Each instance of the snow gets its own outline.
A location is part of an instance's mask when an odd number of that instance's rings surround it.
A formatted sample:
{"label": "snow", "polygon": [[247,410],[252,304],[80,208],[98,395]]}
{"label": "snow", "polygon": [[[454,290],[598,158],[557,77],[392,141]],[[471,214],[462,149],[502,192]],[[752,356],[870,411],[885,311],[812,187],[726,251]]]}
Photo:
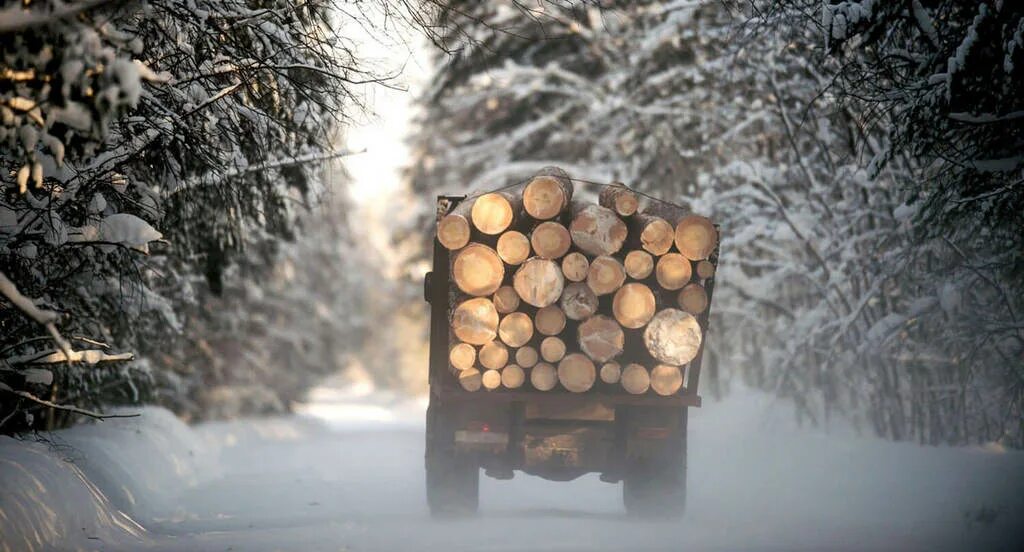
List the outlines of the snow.
{"label": "snow", "polygon": [[366,384],[318,388],[293,416],[201,424],[190,429],[163,410],[146,407],[139,418],[113,420],[49,434],[50,445],[0,438],[0,536],[0,548],[192,551],[217,550],[681,550],[1012,550],[1024,515],[1024,499],[1013,482],[1024,479],[1024,453],[1003,451],[1000,447],[969,448],[925,447],[858,436],[850,427],[833,424],[829,433],[796,426],[789,406],[760,393],[739,389],[724,401],[708,400],[691,414],[688,514],[681,522],[632,522],[622,514],[619,486],[602,483],[593,474],[568,483],[554,483],[519,474],[512,481],[481,480],[481,515],[471,519],[435,523],[427,513],[423,488],[423,415],[426,401],[378,391]]}
{"label": "snow", "polygon": [[137,216],[125,213],[117,213],[104,218],[99,227],[99,233],[101,241],[120,244],[136,249],[144,253],[148,253],[148,246],[149,242],[161,239],[163,235],[148,223]]}

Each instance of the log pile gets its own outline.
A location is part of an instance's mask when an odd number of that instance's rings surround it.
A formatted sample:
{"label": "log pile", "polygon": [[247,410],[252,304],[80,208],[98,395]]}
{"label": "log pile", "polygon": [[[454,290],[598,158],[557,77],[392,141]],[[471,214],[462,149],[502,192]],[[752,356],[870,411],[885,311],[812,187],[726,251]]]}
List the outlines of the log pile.
{"label": "log pile", "polygon": [[459,385],[467,391],[524,389],[536,391],[581,393],[596,390],[611,393],[674,395],[685,391],[687,367],[701,351],[709,302],[706,286],[715,275],[719,235],[711,221],[677,206],[643,198],[622,183],[612,183],[599,190],[596,203],[581,200],[568,173],[553,167],[538,172],[527,184],[508,189],[469,197],[438,219],[437,241],[450,251],[450,334],[449,367]]}

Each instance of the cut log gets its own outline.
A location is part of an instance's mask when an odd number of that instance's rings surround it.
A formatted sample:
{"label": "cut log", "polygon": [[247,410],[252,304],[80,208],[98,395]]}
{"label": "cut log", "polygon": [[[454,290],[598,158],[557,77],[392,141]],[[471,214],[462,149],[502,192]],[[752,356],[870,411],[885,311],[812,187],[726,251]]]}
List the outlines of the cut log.
{"label": "cut log", "polygon": [[608,256],[599,256],[592,261],[589,268],[587,278],[587,286],[598,296],[612,293],[619,289],[625,281],[626,275],[624,267],[618,259]]}
{"label": "cut log", "polygon": [[563,273],[567,280],[574,282],[582,282],[586,278],[589,267],[589,261],[583,253],[573,252],[564,257],[561,264]]}
{"label": "cut log", "polygon": [[716,269],[714,264],[707,260],[702,260],[697,262],[695,271],[698,277],[702,280],[708,279],[714,276]]}
{"label": "cut log", "polygon": [[452,277],[459,289],[470,295],[480,297],[492,295],[500,286],[504,277],[504,264],[493,249],[478,243],[471,243],[457,252],[452,268]]}
{"label": "cut log", "polygon": [[568,230],[558,222],[548,221],[538,225],[531,233],[530,242],[536,255],[545,259],[556,259],[564,256],[572,245],[572,241]]}
{"label": "cut log", "polygon": [[450,349],[449,359],[451,366],[458,370],[466,370],[472,368],[476,361],[476,351],[474,347],[467,343],[459,343]]}
{"label": "cut log", "polygon": [[479,370],[471,367],[470,369],[461,371],[457,376],[460,386],[467,391],[475,392],[480,389],[482,382],[482,376]]}
{"label": "cut log", "polygon": [[643,334],[644,342],[649,352],[658,360],[663,363],[675,365],[684,365],[695,358],[700,348],[702,337],[700,325],[692,315],[677,309],[666,309],[657,313],[647,326]]}
{"label": "cut log", "polygon": [[469,242],[471,235],[471,229],[469,220],[463,214],[451,213],[441,218],[437,224],[437,237],[442,246],[450,250],[457,250],[465,246]]}
{"label": "cut log", "polygon": [[623,285],[616,293],[613,299],[612,309],[614,317],[624,328],[637,329],[642,327],[648,323],[654,315],[656,310],[656,299],[649,287],[643,284],[634,282]]}
{"label": "cut log", "polygon": [[514,312],[519,307],[520,299],[513,286],[501,286],[494,294],[492,298],[495,307],[498,313],[503,314]]}
{"label": "cut log", "polygon": [[696,261],[707,259],[714,250],[718,242],[718,233],[711,221],[705,217],[694,215],[688,215],[679,222],[675,229],[675,244],[680,253],[688,259]]}
{"label": "cut log", "polygon": [[621,326],[612,318],[602,315],[597,315],[589,318],[579,325],[578,334],[580,350],[596,362],[606,362],[622,353],[625,341],[624,333]]}
{"label": "cut log", "polygon": [[557,362],[565,356],[566,346],[563,340],[557,337],[549,336],[542,340],[540,347],[541,358],[545,361],[551,363]]}
{"label": "cut log", "polygon": [[476,198],[471,210],[471,220],[473,224],[480,232],[490,235],[496,235],[501,233],[511,226],[515,219],[515,214],[521,210],[521,199],[514,194],[502,191],[484,194]]}
{"label": "cut log", "polygon": [[668,290],[676,290],[681,288],[687,284],[690,280],[692,275],[692,268],[690,262],[685,257],[678,253],[669,253],[660,257],[657,262],[656,269],[656,278],[660,286]]}
{"label": "cut log", "polygon": [[487,390],[490,391],[501,387],[502,379],[501,372],[491,369],[483,372],[481,379],[482,386]]}
{"label": "cut log", "polygon": [[562,309],[555,305],[551,305],[538,310],[535,316],[535,328],[541,334],[549,336],[553,336],[559,334],[564,329],[566,322],[566,317]]}
{"label": "cut log", "polygon": [[675,236],[673,226],[663,218],[650,215],[645,213],[635,216],[632,222],[634,236],[638,234],[641,248],[655,256],[663,255],[670,250]]}
{"label": "cut log", "polygon": [[500,374],[501,384],[505,387],[511,389],[516,389],[522,386],[525,381],[525,373],[522,367],[515,364],[510,364],[503,369]]}
{"label": "cut log", "polygon": [[624,260],[624,267],[627,275],[632,278],[638,280],[646,279],[653,272],[654,266],[654,259],[650,253],[640,250],[629,251]]}
{"label": "cut log", "polygon": [[589,318],[597,311],[599,304],[598,298],[586,284],[580,283],[575,283],[567,285],[560,300],[561,308],[567,318],[574,320],[583,320]]}
{"label": "cut log", "polygon": [[515,230],[503,232],[498,239],[496,247],[498,255],[502,260],[510,265],[518,265],[525,261],[530,255],[530,240],[523,234]]}
{"label": "cut log", "polygon": [[631,394],[637,395],[646,393],[650,386],[650,376],[646,368],[639,364],[633,363],[626,366],[621,375],[621,384],[626,391]]}
{"label": "cut log", "polygon": [[557,370],[550,364],[541,362],[537,364],[531,369],[530,374],[531,385],[536,389],[542,391],[548,391],[554,388],[558,381]]}
{"label": "cut log", "polygon": [[562,386],[571,392],[580,393],[588,391],[594,384],[597,376],[595,364],[587,356],[580,353],[573,353],[566,356],[559,362],[557,371],[558,379]]}
{"label": "cut log", "polygon": [[619,382],[621,377],[621,367],[619,363],[614,361],[610,361],[602,365],[599,374],[602,381],[609,384],[615,384]]}
{"label": "cut log", "polygon": [[579,249],[586,253],[597,256],[614,254],[620,250],[628,234],[627,226],[612,210],[593,204],[577,203],[573,204],[573,218],[569,228],[572,241]]}
{"label": "cut log", "polygon": [[681,309],[691,314],[696,315],[704,311],[708,305],[708,299],[705,289],[700,284],[692,283],[684,286],[678,295],[677,300]]}
{"label": "cut log", "polygon": [[521,312],[515,312],[505,316],[499,324],[498,334],[502,342],[511,347],[520,347],[529,342],[533,335],[534,329],[533,322],[528,314]]}
{"label": "cut log", "polygon": [[650,387],[658,394],[664,396],[672,395],[679,391],[682,387],[683,381],[683,377],[681,368],[676,366],[664,364],[658,364],[651,370],[650,377]]}
{"label": "cut log", "polygon": [[482,346],[478,354],[479,363],[485,368],[496,370],[500,370],[508,363],[509,355],[507,347],[499,341],[495,340],[488,343]]}
{"label": "cut log", "polygon": [[609,208],[617,214],[623,217],[628,217],[633,215],[637,210],[639,203],[637,194],[620,182],[613,182],[602,189],[599,195],[599,204],[604,207]]}
{"label": "cut log", "polygon": [[473,298],[462,302],[456,308],[452,316],[452,326],[453,332],[459,340],[474,345],[483,345],[492,341],[497,337],[498,315],[493,303],[488,298]]}
{"label": "cut log", "polygon": [[534,257],[523,263],[515,273],[513,281],[513,285],[522,300],[529,304],[539,308],[548,306],[555,303],[562,294],[564,283],[564,277],[558,264],[551,260]]}
{"label": "cut log", "polygon": [[527,213],[534,218],[540,220],[548,220],[557,216],[569,206],[573,192],[573,186],[568,174],[556,167],[547,167],[536,174],[523,190],[523,204]]}
{"label": "cut log", "polygon": [[529,368],[535,365],[539,359],[537,350],[530,346],[525,346],[518,349],[515,354],[515,360],[518,365],[523,368]]}

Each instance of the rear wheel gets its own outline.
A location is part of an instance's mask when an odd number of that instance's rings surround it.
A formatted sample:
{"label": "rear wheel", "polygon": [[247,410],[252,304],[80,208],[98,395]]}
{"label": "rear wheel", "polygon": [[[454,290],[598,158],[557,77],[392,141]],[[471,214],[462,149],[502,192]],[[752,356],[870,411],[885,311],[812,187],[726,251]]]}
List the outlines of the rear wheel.
{"label": "rear wheel", "polygon": [[426,491],[428,504],[432,515],[436,517],[459,517],[475,514],[478,508],[479,484],[479,468],[474,462],[456,455],[454,449],[454,432],[451,428],[437,412],[432,405],[428,410],[426,440]]}

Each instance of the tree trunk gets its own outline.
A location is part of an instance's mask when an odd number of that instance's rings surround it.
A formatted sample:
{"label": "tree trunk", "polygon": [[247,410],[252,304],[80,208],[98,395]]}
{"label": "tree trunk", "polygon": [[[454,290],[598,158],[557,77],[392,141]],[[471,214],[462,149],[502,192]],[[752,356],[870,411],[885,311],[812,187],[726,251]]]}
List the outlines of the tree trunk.
{"label": "tree trunk", "polygon": [[536,255],[545,259],[556,259],[565,255],[571,246],[572,241],[568,230],[558,222],[548,221],[540,224],[533,229],[530,239],[530,242]]}
{"label": "tree trunk", "polygon": [[551,363],[557,362],[565,356],[566,346],[563,340],[558,337],[550,336],[542,340],[540,347],[541,358],[545,361]]}
{"label": "tree trunk", "polygon": [[471,367],[470,369],[461,371],[458,375],[458,380],[461,387],[467,391],[477,391],[480,389],[482,382],[481,380],[482,376],[479,370]]}
{"label": "tree trunk", "polygon": [[524,262],[516,272],[513,281],[514,287],[521,299],[527,303],[536,307],[546,307],[556,302],[561,295],[564,284],[564,277],[558,264],[551,260],[534,257]]}
{"label": "tree trunk", "polygon": [[708,305],[708,299],[705,289],[700,284],[694,283],[685,285],[676,298],[681,309],[691,314],[696,315],[704,311]]}
{"label": "tree trunk", "polygon": [[471,210],[471,219],[474,226],[481,232],[488,235],[498,235],[511,226],[515,220],[516,216],[522,209],[522,199],[518,195],[503,191],[484,194],[476,198]]}
{"label": "tree trunk", "polygon": [[558,381],[557,371],[553,365],[543,362],[535,365],[530,372],[530,378],[532,386],[536,389],[542,391],[549,391],[554,388]]}
{"label": "tree trunk", "polygon": [[476,361],[476,351],[474,347],[467,343],[459,343],[450,349],[449,359],[451,366],[458,370],[465,370],[473,368]]}
{"label": "tree trunk", "polygon": [[488,298],[473,298],[462,302],[456,308],[452,316],[452,326],[453,332],[459,340],[474,345],[484,345],[497,338],[498,314],[493,304]]}
{"label": "tree trunk", "polygon": [[558,379],[562,386],[571,392],[580,393],[588,391],[594,384],[596,380],[596,368],[593,362],[585,355],[578,353],[573,353],[566,356],[559,362],[557,371]]}
{"label": "tree trunk", "polygon": [[637,194],[622,183],[618,182],[614,182],[604,187],[599,194],[599,204],[604,207],[610,209],[620,216],[625,217],[632,216],[637,210],[639,204]]}
{"label": "tree trunk", "polygon": [[568,174],[564,171],[555,167],[547,167],[536,174],[523,190],[523,204],[527,213],[534,218],[540,220],[548,220],[554,218],[568,208],[573,192],[573,186]]}
{"label": "tree trunk", "polygon": [[702,281],[713,277],[716,271],[715,265],[707,260],[702,260],[697,262],[695,271],[697,275]]}
{"label": "tree trunk", "polygon": [[636,215],[632,221],[632,234],[639,237],[640,246],[646,251],[655,256],[663,255],[670,250],[674,239],[674,227],[663,218],[645,214]]}
{"label": "tree trunk", "polygon": [[482,346],[478,354],[479,364],[485,368],[496,370],[500,370],[508,363],[509,355],[507,347],[499,341],[494,340]]}
{"label": "tree trunk", "polygon": [[687,215],[677,225],[675,231],[675,244],[680,253],[688,259],[696,261],[707,259],[714,250],[718,242],[718,233],[711,221],[705,217],[694,215]]}
{"label": "tree trunk", "polygon": [[625,270],[622,264],[618,259],[608,256],[599,256],[592,261],[589,268],[587,278],[587,285],[598,296],[612,293],[619,289],[625,281],[626,275]]}
{"label": "tree trunk", "polygon": [[573,243],[581,250],[592,255],[612,255],[620,250],[628,234],[628,229],[624,222],[611,210],[594,204],[573,203],[573,218],[569,229]]}
{"label": "tree trunk", "polygon": [[511,286],[501,286],[494,294],[492,298],[495,307],[498,313],[503,314],[507,314],[516,311],[520,303],[520,299],[515,289]]}
{"label": "tree trunk", "polygon": [[551,305],[538,310],[535,316],[535,328],[541,334],[548,336],[553,336],[559,334],[564,328],[566,324],[566,316],[563,310],[555,305]]}
{"label": "tree trunk", "polygon": [[518,349],[515,354],[515,360],[518,365],[523,368],[531,368],[537,363],[539,358],[537,350],[530,346],[525,346]]}
{"label": "tree trunk", "polygon": [[602,381],[609,384],[615,384],[619,382],[621,377],[621,367],[619,363],[614,361],[610,361],[603,364],[600,370],[599,375]]}
{"label": "tree trunk", "polygon": [[653,272],[654,266],[654,259],[650,253],[640,250],[629,251],[624,260],[624,267],[627,275],[632,278],[638,280],[646,279]]}
{"label": "tree trunk", "polygon": [[646,327],[643,336],[645,344],[649,352],[658,360],[663,363],[675,365],[684,365],[695,358],[700,348],[702,337],[701,329],[696,319],[690,314],[677,309],[666,309],[657,313]]}
{"label": "tree trunk", "polygon": [[646,368],[639,364],[632,363],[626,366],[621,375],[621,383],[623,387],[628,393],[637,395],[646,393],[650,386],[650,376]]}
{"label": "tree trunk", "polygon": [[561,308],[567,318],[574,320],[583,320],[591,316],[597,311],[599,304],[598,298],[586,283],[573,283],[566,286],[560,301]]}
{"label": "tree trunk", "polygon": [[613,299],[612,309],[614,317],[624,328],[637,329],[642,327],[648,323],[654,315],[656,310],[656,299],[649,287],[640,283],[631,282],[625,285],[617,291]]}
{"label": "tree trunk", "polygon": [[493,249],[478,243],[471,243],[460,250],[456,255],[452,268],[452,277],[459,289],[470,295],[479,297],[490,296],[500,287],[504,276],[504,264]]}
{"label": "tree trunk", "polygon": [[494,390],[502,386],[502,376],[500,371],[490,369],[483,372],[481,379],[482,386],[489,391]]}
{"label": "tree trunk", "polygon": [[690,281],[692,274],[692,268],[689,260],[680,254],[676,253],[668,253],[658,259],[656,267],[656,278],[660,286],[668,290],[675,290],[680,289]]}
{"label": "tree trunk", "polygon": [[501,383],[505,388],[514,389],[521,387],[525,381],[525,373],[522,367],[515,364],[509,364],[501,372]]}
{"label": "tree trunk", "polygon": [[622,353],[625,342],[625,337],[621,326],[613,319],[603,315],[596,315],[589,318],[580,324],[578,331],[580,349],[595,362],[606,362]]}
{"label": "tree trunk", "polygon": [[680,367],[664,364],[658,364],[652,370],[650,374],[650,387],[658,394],[664,396],[673,395],[681,389],[683,382],[683,376]]}
{"label": "tree trunk", "polygon": [[564,257],[561,264],[563,273],[567,280],[574,282],[580,282],[586,279],[589,267],[589,262],[584,254],[577,252],[573,252]]}
{"label": "tree trunk", "polygon": [[515,312],[505,316],[499,323],[498,334],[502,342],[511,347],[520,347],[526,344],[532,338],[534,330],[533,322],[528,314],[521,312]]}
{"label": "tree trunk", "polygon": [[523,233],[512,230],[502,233],[497,242],[496,246],[498,255],[502,260],[510,265],[518,265],[524,262],[530,255],[530,241]]}

